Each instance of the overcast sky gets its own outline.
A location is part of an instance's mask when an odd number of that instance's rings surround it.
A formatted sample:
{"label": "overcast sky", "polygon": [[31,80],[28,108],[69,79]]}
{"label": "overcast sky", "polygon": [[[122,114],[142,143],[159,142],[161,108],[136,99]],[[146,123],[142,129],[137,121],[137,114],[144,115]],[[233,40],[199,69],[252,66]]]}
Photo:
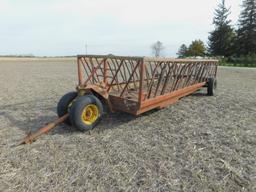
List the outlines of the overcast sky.
{"label": "overcast sky", "polygon": [[[55,56],[85,54],[85,44],[88,45],[88,54],[107,54],[111,53],[117,55],[151,55],[150,47],[155,41],[159,40],[163,42],[165,46],[165,56],[176,56],[177,50],[182,43],[189,44],[192,40],[201,39],[205,42],[207,42],[208,33],[213,29],[212,21],[214,9],[219,1],[215,0],[108,0],[0,0],[0,55],[13,54],[32,54],[40,56]],[[240,12],[240,7],[242,0],[227,0],[227,5],[231,7],[232,14],[230,18],[235,26]]]}

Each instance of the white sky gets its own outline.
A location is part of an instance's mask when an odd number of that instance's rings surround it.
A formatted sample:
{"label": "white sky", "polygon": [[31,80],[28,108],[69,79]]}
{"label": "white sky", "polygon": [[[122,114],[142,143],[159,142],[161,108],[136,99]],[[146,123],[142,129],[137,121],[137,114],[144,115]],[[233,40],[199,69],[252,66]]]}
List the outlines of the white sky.
{"label": "white sky", "polygon": [[[150,47],[155,41],[159,40],[163,42],[165,46],[165,56],[175,56],[178,48],[182,43],[189,44],[192,40],[201,39],[207,43],[208,32],[213,28],[212,22],[214,9],[220,0],[123,0],[0,0],[0,55],[11,54],[32,54],[42,56],[70,55],[85,54],[85,44],[88,43],[88,54],[108,54],[110,53],[118,55],[151,55],[151,51]],[[228,6],[231,6],[232,13],[230,19],[236,24],[240,10],[240,6],[243,0],[226,0]]]}

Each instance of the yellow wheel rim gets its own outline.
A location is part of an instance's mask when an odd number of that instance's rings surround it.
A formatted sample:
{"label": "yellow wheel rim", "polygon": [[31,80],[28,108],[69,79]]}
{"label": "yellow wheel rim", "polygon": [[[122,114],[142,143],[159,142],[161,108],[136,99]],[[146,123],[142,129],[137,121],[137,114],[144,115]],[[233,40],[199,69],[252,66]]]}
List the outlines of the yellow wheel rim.
{"label": "yellow wheel rim", "polygon": [[84,108],[82,113],[81,118],[84,124],[85,123],[86,125],[90,125],[92,124],[98,119],[99,115],[99,110],[97,106],[98,105],[90,104],[88,105]]}

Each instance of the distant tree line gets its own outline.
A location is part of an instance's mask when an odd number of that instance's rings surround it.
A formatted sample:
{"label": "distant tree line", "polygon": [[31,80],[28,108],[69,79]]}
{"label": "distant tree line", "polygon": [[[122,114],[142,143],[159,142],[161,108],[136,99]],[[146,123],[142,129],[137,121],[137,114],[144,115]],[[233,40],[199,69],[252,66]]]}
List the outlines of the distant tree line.
{"label": "distant tree line", "polygon": [[206,52],[207,50],[203,42],[204,41],[198,40],[194,40],[196,41],[192,41],[192,42],[188,47],[184,44],[182,44],[177,54],[178,54],[179,58],[191,57],[200,56],[202,57],[206,55]]}
{"label": "distant tree line", "polygon": [[22,57],[31,58],[36,57],[32,54],[21,54],[19,55],[0,55],[0,57]]}
{"label": "distant tree line", "polygon": [[[203,41],[199,40],[194,40],[188,48],[184,43],[180,48],[180,49],[178,53],[179,57],[189,57],[198,56],[202,56],[202,57],[206,55],[206,50],[207,50],[205,46],[204,45]],[[155,57],[159,57],[163,55],[163,50],[166,48],[163,45],[163,43],[159,41],[158,41],[151,46],[152,52]]]}
{"label": "distant tree line", "polygon": [[234,62],[246,63],[248,62],[256,64],[256,0],[243,0],[242,5],[242,9],[239,17],[238,24],[237,28],[233,27],[230,20],[228,18],[231,12],[229,8],[226,7],[225,0],[221,0],[217,8],[215,9],[213,22],[214,26],[214,30],[209,33],[209,39],[207,48],[201,40],[193,41],[188,47],[184,44],[180,46],[178,53],[177,53],[180,58],[188,57],[201,56],[207,56],[222,57],[225,61]]}

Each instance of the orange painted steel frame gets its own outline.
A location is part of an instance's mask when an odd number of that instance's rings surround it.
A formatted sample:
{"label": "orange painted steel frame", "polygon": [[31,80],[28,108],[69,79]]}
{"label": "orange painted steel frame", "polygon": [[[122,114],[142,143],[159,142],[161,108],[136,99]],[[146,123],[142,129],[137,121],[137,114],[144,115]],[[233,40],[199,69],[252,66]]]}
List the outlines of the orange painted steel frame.
{"label": "orange painted steel frame", "polygon": [[138,115],[155,108],[163,108],[171,104],[176,102],[181,98],[192,93],[207,85],[208,78],[216,78],[218,62],[217,60],[194,60],[162,58],[132,57],[123,57],[108,55],[78,55],[77,58],[79,84],[77,88],[80,95],[86,94],[88,92],[93,93],[105,100],[109,107],[113,111],[123,111],[134,115]]}

